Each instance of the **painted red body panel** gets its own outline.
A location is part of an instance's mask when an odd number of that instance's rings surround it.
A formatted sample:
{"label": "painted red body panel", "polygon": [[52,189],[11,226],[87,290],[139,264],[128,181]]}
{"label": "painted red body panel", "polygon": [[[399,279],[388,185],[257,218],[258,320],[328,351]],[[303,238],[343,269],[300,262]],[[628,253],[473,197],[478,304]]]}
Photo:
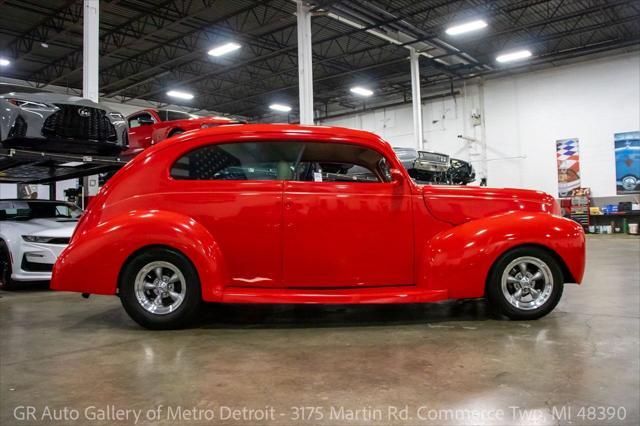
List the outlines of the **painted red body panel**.
{"label": "painted red body panel", "polygon": [[129,129],[129,148],[123,152],[122,156],[134,156],[153,145],[166,139],[175,131],[186,132],[192,130],[198,130],[203,126],[214,126],[232,123],[233,120],[222,117],[201,117],[189,119],[162,121],[156,110],[152,109],[144,109],[128,116],[127,120],[143,111],[147,112],[152,115],[156,122],[152,125],[145,125]]}
{"label": "painted red body panel", "polygon": [[[83,216],[69,245],[54,267],[52,285],[54,289],[99,294],[116,294],[120,271],[129,257],[148,246],[169,246],[184,253],[196,267],[201,281],[203,300],[233,303],[411,303],[483,296],[487,277],[493,263],[508,250],[521,245],[538,245],[552,252],[564,266],[567,282],[581,282],[584,270],[584,233],[577,223],[557,216],[558,206],[549,195],[536,191],[484,188],[419,186],[411,182],[387,143],[371,133],[339,128],[281,125],[230,125],[184,134],[147,150],[130,162],[106,184]],[[195,148],[213,143],[269,140],[359,144],[381,152],[392,167],[402,171],[404,178],[390,183],[263,181],[195,181],[171,179],[168,171],[177,158]]]}

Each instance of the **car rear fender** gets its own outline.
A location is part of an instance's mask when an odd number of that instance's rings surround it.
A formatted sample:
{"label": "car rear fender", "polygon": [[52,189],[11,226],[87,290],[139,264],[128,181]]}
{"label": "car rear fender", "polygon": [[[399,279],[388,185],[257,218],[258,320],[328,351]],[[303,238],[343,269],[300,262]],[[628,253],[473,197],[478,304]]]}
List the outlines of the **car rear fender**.
{"label": "car rear fender", "polygon": [[213,236],[200,224],[192,218],[176,213],[159,210],[138,210],[114,217],[79,235],[61,255],[54,268],[52,287],[57,290],[75,291],[97,294],[115,294],[117,290],[119,275],[124,265],[136,254],[149,247],[165,246],[178,251],[187,257],[195,267],[199,275],[202,291],[203,301],[216,301],[220,299],[223,285],[228,281],[221,251]]}
{"label": "car rear fender", "polygon": [[510,212],[467,222],[436,234],[427,244],[424,257],[420,266],[419,285],[428,290],[447,289],[451,298],[472,298],[484,296],[486,281],[492,266],[501,255],[514,248],[525,245],[533,245],[545,248],[558,259],[565,278],[565,282],[581,282],[584,273],[585,259],[585,241],[583,228],[576,222],[546,213],[518,212]]}

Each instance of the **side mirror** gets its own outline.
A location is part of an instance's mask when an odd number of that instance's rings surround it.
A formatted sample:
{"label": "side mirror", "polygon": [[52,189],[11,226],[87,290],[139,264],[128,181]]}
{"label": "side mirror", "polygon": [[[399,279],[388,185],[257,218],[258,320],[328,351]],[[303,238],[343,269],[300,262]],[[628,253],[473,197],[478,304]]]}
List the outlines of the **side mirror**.
{"label": "side mirror", "polygon": [[399,169],[395,169],[395,168],[390,170],[391,177],[392,181],[392,183],[396,184],[400,184],[405,181],[405,176]]}

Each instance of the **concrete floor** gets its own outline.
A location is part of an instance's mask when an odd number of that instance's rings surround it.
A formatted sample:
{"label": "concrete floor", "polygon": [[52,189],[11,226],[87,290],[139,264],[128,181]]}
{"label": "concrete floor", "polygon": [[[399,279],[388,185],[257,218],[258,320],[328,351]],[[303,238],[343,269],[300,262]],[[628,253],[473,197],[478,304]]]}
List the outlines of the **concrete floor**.
{"label": "concrete floor", "polygon": [[[133,424],[139,414],[138,424],[153,424],[160,405],[160,423],[170,423],[166,416],[181,416],[182,424],[201,424],[213,414],[216,423],[240,424],[639,424],[640,238],[612,236],[589,236],[587,273],[584,286],[567,286],[561,303],[551,315],[534,322],[516,322],[489,318],[482,302],[370,307],[230,306],[207,310],[206,319],[194,329],[172,332],[152,332],[141,329],[128,319],[116,297],[94,297],[84,301],[79,295],[56,293],[39,288],[0,294],[0,424],[69,424],[77,414],[76,424]],[[622,420],[589,420],[589,407],[615,407]],[[15,417],[28,412],[20,406],[33,406],[35,418],[20,423]],[[114,421],[116,413],[111,407],[127,411],[128,420]],[[229,409],[241,409],[233,420]],[[56,423],[54,416],[72,416]],[[319,407],[301,411],[294,407]],[[308,418],[296,422],[296,415]]]}

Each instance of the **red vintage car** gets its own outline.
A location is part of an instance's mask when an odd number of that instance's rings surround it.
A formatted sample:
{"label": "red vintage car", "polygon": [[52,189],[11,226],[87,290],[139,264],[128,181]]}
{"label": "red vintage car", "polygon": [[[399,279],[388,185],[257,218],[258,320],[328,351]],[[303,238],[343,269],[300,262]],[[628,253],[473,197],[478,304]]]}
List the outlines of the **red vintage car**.
{"label": "red vintage car", "polygon": [[202,302],[243,303],[415,303],[486,297],[495,310],[513,319],[534,319],[549,313],[560,300],[564,283],[580,283],[585,267],[585,240],[581,225],[560,216],[559,206],[549,194],[527,190],[415,185],[387,142],[368,132],[340,128],[285,125],[219,126],[185,134],[146,150],[121,169],[102,189],[83,216],[67,249],[60,256],[53,270],[52,289],[109,295],[118,294],[128,314],[143,326],[156,329],[182,327],[195,317]]}
{"label": "red vintage car", "polygon": [[184,112],[164,109],[146,109],[137,112],[127,117],[129,128],[129,148],[121,154],[126,157],[134,156],[153,145],[175,135],[191,130],[218,126],[228,124],[236,124],[241,122],[223,117],[201,117]]}

